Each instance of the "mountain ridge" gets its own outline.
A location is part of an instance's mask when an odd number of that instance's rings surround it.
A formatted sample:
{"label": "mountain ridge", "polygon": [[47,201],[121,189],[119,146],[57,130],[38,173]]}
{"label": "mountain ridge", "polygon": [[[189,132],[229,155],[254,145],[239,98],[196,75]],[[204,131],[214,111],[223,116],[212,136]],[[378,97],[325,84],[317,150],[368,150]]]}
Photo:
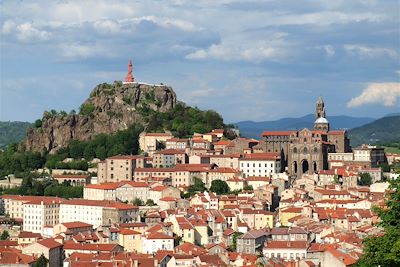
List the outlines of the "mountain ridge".
{"label": "mountain ridge", "polygon": [[[252,121],[242,121],[232,124],[238,127],[242,135],[248,137],[255,138],[259,138],[263,130],[297,130],[305,128],[312,128],[315,119],[313,114],[308,114],[301,117],[292,117],[282,118],[277,120],[256,122]],[[375,120],[374,118],[366,117],[355,117],[344,115],[339,115],[335,116],[328,116],[327,118],[329,121],[332,129],[348,129],[355,128]]]}

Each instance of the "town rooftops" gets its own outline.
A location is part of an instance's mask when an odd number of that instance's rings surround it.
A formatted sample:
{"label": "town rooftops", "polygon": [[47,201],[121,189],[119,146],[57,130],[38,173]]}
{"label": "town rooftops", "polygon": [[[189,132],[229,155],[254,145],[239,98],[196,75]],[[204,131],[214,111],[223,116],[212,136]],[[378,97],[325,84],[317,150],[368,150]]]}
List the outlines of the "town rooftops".
{"label": "town rooftops", "polygon": [[39,244],[47,248],[51,249],[63,246],[63,245],[51,238],[47,239],[44,239],[37,242]]}
{"label": "town rooftops", "polygon": [[241,239],[256,239],[262,236],[266,236],[270,234],[269,233],[263,230],[258,230],[254,229],[252,230],[251,230],[239,237]]}
{"label": "town rooftops", "polygon": [[280,159],[280,155],[279,153],[275,153],[271,152],[272,153],[261,153],[245,154],[243,159],[241,160],[275,160]]}
{"label": "town rooftops", "polygon": [[1,248],[0,251],[0,265],[5,266],[20,266],[25,265],[29,266],[33,263],[34,263],[36,259],[32,256],[27,255],[23,254],[18,250],[13,249]]}

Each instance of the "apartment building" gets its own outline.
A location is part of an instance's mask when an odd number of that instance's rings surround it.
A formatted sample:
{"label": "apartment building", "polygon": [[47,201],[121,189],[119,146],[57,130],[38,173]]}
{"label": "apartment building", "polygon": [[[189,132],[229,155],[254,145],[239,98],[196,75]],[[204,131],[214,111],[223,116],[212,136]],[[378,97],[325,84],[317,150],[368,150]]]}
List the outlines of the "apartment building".
{"label": "apartment building", "polygon": [[167,168],[172,167],[179,164],[183,164],[187,163],[188,159],[186,154],[184,150],[170,149],[167,149],[153,153],[153,167],[159,168],[160,167],[165,167]]}
{"label": "apartment building", "polygon": [[136,156],[126,155],[124,156],[115,156],[108,158],[103,161],[98,163],[97,171],[98,179],[98,183],[111,182],[118,182],[124,180],[132,180],[134,171],[137,168],[144,168],[145,164],[145,160],[144,156]]}
{"label": "apartment building", "polygon": [[73,199],[69,200],[64,200],[60,205],[60,223],[78,221],[90,224],[95,228],[104,225],[109,225],[113,223],[124,223],[133,222],[137,220],[138,207],[131,205],[113,201],[90,200],[82,199]]}
{"label": "apartment building", "polygon": [[244,177],[255,176],[267,176],[271,175],[275,173],[279,173],[281,169],[281,159],[279,153],[256,153],[254,154],[244,154],[244,158],[240,159],[240,170],[243,174]]}
{"label": "apartment building", "polygon": [[30,196],[10,195],[2,195],[4,196],[0,196],[0,214],[8,215],[11,218],[21,222],[23,221],[24,215],[23,217],[24,211],[24,204],[28,202],[35,201],[41,201],[39,200],[48,201],[60,201],[61,199],[57,197]]}
{"label": "apartment building", "polygon": [[45,199],[38,199],[27,202],[23,204],[23,230],[43,234],[44,226],[53,226],[59,223],[60,200]]}

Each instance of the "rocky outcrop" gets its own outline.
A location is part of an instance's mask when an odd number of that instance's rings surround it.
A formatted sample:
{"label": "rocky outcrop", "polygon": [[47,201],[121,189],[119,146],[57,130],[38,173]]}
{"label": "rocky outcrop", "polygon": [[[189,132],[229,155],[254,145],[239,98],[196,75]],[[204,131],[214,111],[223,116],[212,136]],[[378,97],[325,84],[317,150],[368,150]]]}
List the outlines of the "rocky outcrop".
{"label": "rocky outcrop", "polygon": [[27,136],[24,142],[27,150],[40,151],[45,150],[54,153],[61,148],[67,146],[71,140],[89,140],[98,134],[103,133],[108,134],[123,130],[135,123],[144,123],[144,115],[149,109],[162,112],[167,112],[174,108],[176,101],[176,95],[172,88],[164,85],[155,85],[132,83],[134,84],[123,84],[117,81],[113,85],[109,84],[100,84],[91,92],[90,96],[81,106],[79,114],[44,113],[41,127],[28,130]]}

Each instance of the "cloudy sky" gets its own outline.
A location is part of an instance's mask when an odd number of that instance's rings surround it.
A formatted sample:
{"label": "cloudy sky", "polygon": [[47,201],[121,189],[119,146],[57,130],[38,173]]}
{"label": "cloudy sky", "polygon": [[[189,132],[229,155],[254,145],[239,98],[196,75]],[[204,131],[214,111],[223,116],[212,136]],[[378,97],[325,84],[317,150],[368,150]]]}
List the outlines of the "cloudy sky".
{"label": "cloudy sky", "polygon": [[134,59],[134,76],[139,81],[172,85],[179,99],[203,109],[214,109],[221,113],[227,122],[246,120],[270,120],[288,116],[297,117],[313,112],[315,99],[321,95],[325,99],[328,115],[346,115],[379,117],[389,113],[400,111],[400,24],[398,0],[304,0],[251,1],[217,0],[193,1],[189,0],[131,1],[28,1],[6,0],[0,2],[1,84],[0,120],[12,120],[33,121],[41,116],[44,110],[76,110],[97,83],[124,79],[128,58]]}

